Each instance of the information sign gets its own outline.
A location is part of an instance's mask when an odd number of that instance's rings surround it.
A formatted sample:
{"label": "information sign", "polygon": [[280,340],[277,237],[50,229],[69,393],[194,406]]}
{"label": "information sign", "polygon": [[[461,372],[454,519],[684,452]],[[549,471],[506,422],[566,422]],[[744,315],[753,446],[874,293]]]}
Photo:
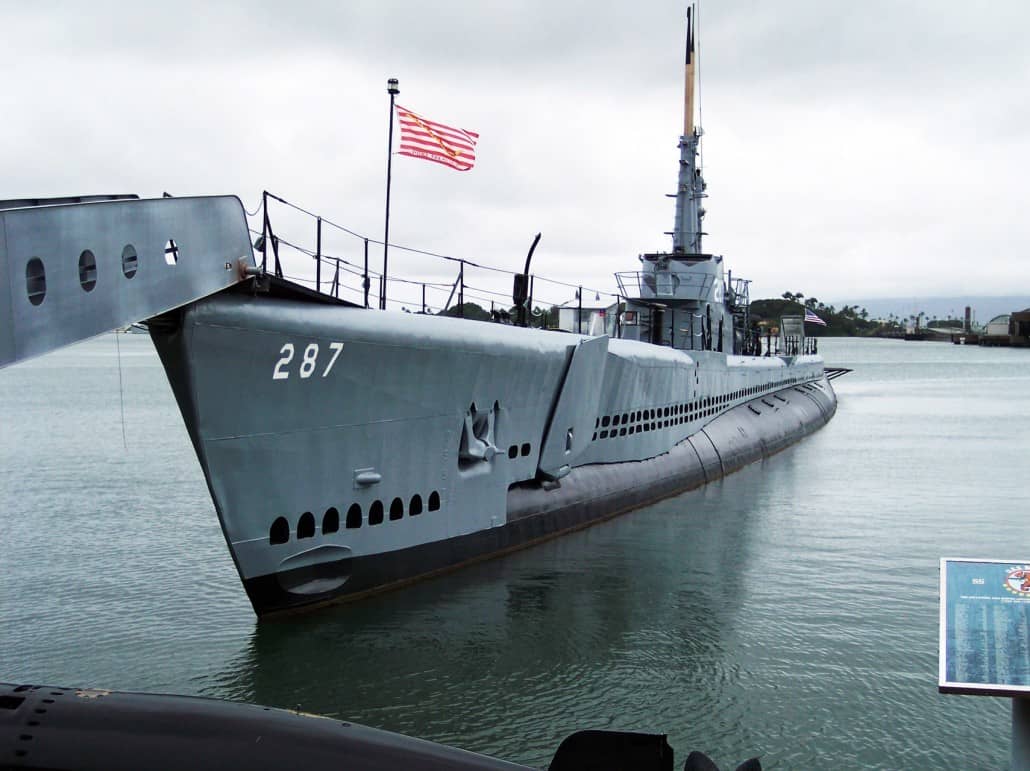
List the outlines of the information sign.
{"label": "information sign", "polygon": [[939,692],[1009,696],[1024,696],[1030,694],[1030,562],[1012,561],[955,559],[941,559],[939,685]]}

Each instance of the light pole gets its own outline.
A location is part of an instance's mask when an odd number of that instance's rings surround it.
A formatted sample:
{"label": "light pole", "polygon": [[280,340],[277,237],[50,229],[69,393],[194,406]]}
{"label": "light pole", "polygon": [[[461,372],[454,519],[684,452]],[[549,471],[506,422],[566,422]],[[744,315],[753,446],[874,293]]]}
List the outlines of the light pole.
{"label": "light pole", "polygon": [[389,78],[387,86],[387,91],[390,96],[389,121],[388,156],[385,222],[382,283],[380,295],[380,309],[385,310],[386,306],[389,228],[390,210],[390,198],[392,167],[392,145],[394,109],[395,96],[399,93],[399,81],[395,78]]}

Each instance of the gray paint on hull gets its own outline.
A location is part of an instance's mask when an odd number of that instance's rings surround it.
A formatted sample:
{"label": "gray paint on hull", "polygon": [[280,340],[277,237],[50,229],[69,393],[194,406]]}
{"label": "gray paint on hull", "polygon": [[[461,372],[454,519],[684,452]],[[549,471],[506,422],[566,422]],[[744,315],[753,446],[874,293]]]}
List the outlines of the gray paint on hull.
{"label": "gray paint on hull", "polygon": [[[213,297],[156,321],[150,328],[194,444],[233,560],[258,613],[374,588],[520,545],[703,483],[797,440],[831,416],[835,400],[818,357],[733,357],[711,352],[691,353],[630,341],[608,339],[602,374],[586,379],[596,414],[586,420],[565,388],[574,350],[584,344],[601,354],[606,340],[467,321],[331,307],[236,291]],[[558,490],[532,489],[551,419],[565,413],[558,438],[574,428],[569,471]],[[495,416],[488,436],[500,451],[472,460],[460,457],[472,405]],[[300,374],[301,352],[318,348],[320,359],[307,378]],[[399,504],[399,516],[372,522],[373,505],[388,509]],[[318,525],[331,506],[338,510],[340,527],[335,530]],[[361,506],[360,528],[344,526],[350,505]],[[270,537],[277,521],[286,517],[286,539]],[[329,350],[342,344],[339,360],[330,368]],[[288,345],[294,352],[291,365],[281,364]],[[421,495],[422,513],[412,512],[414,496]],[[431,492],[440,498],[437,510],[427,506]],[[289,378],[275,379],[274,373],[288,369]]]}
{"label": "gray paint on hull", "polygon": [[[775,454],[822,427],[834,415],[837,401],[827,380],[807,391],[796,387],[777,392],[778,407],[770,408],[758,398],[750,403],[760,414],[742,405],[719,416],[700,431],[658,458],[614,464],[595,464],[574,469],[555,487],[515,485],[507,492],[508,523],[501,527],[383,554],[346,559],[301,570],[256,577],[243,582],[257,614],[267,615],[394,588],[407,582],[521,548],[612,517],[717,480],[749,464]],[[311,592],[312,586],[327,586],[325,592]]]}

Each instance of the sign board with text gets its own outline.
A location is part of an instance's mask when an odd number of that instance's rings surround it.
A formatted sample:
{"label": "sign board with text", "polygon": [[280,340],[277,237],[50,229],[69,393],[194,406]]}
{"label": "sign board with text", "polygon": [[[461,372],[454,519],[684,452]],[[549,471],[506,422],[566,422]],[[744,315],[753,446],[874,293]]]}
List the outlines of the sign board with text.
{"label": "sign board with text", "polygon": [[940,561],[940,619],[939,692],[950,693],[1013,696],[1030,696],[1030,561],[971,560],[945,558]]}

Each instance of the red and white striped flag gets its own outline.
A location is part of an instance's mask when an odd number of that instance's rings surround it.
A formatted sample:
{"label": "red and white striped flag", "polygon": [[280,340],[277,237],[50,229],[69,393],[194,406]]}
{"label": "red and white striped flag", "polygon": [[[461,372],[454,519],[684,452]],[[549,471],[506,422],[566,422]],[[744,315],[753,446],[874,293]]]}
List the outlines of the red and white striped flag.
{"label": "red and white striped flag", "polygon": [[398,153],[439,163],[461,171],[471,170],[475,162],[475,147],[479,137],[478,133],[449,126],[429,120],[397,104],[396,110],[401,129],[400,145]]}

